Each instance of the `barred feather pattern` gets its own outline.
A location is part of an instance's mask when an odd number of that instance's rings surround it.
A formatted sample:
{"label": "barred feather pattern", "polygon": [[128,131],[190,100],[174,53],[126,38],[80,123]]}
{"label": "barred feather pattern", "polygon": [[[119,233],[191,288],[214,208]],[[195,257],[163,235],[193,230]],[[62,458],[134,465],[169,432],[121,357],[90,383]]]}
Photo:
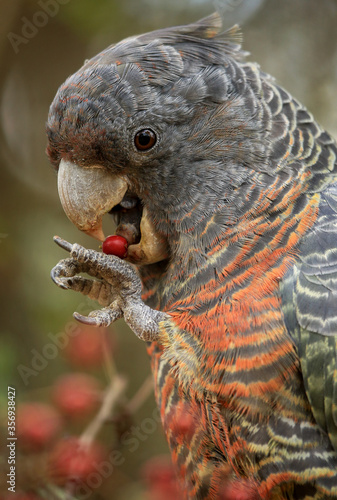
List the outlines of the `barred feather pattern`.
{"label": "barred feather pattern", "polygon": [[[89,61],[61,87],[51,107],[48,129],[50,159],[56,168],[61,158],[83,166],[102,165],[116,175],[123,175],[145,205],[157,231],[168,241],[172,255],[169,261],[140,268],[144,289],[143,298],[150,307],[168,312],[171,319],[160,323],[160,339],[148,347],[155,379],[156,396],[170,447],[186,499],[221,500],[223,484],[248,477],[257,499],[337,499],[337,378],[336,371],[337,305],[337,149],[333,138],[315,122],[310,113],[254,64],[244,62],[237,27],[219,37],[220,20],[216,15],[193,25],[159,31],[124,40]],[[154,128],[163,139],[142,158],[129,144],[135,126]],[[176,433],[176,423],[182,410],[190,416],[192,434]]]}
{"label": "barred feather pattern", "polygon": [[[172,319],[161,325],[161,342],[149,346],[156,383],[156,395],[167,437],[187,498],[204,499],[221,498],[221,485],[230,479],[243,477],[255,482],[257,498],[274,499],[337,498],[337,469],[336,436],[332,439],[317,414],[324,412],[324,405],[314,404],[318,390],[324,386],[323,374],[319,372],[321,365],[309,360],[327,355],[331,381],[335,369],[336,335],[330,338],[305,330],[299,325],[298,311],[292,310],[293,297],[284,296],[289,287],[296,288],[296,278],[313,248],[310,244],[310,237],[326,216],[326,194],[336,180],[336,146],[332,138],[315,123],[311,114],[254,65],[235,63],[239,65],[237,70],[263,102],[260,113],[263,120],[270,153],[266,172],[272,168],[274,181],[261,189],[261,172],[253,177],[245,194],[243,216],[233,225],[222,226],[221,209],[181,235],[178,256],[168,266],[165,273],[157,274],[156,268],[142,270],[145,287],[144,298],[150,305],[170,313]],[[175,435],[174,424],[181,401],[195,423],[193,438]],[[196,257],[197,249],[189,237],[190,232],[206,252]],[[329,220],[337,220],[336,204],[330,211]],[[312,347],[314,342],[321,342],[325,347],[316,352]],[[309,377],[311,365],[315,365],[316,380]],[[304,336],[316,337],[308,342]],[[305,355],[311,349],[308,362]],[[303,383],[302,370],[307,381]],[[327,344],[332,342],[332,351]]]}

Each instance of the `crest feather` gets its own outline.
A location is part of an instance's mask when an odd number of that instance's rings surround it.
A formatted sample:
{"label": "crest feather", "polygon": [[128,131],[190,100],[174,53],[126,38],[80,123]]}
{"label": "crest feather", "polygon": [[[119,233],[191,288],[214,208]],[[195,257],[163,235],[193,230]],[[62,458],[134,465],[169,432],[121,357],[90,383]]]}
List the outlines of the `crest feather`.
{"label": "crest feather", "polygon": [[222,33],[221,29],[223,24],[221,16],[217,11],[211,15],[191,24],[161,29],[137,37],[137,41],[142,44],[146,44],[155,39],[162,43],[167,43],[176,44],[197,41],[202,45],[208,44],[211,42],[222,50],[226,54],[237,59],[241,59],[248,54],[241,50],[243,36],[240,28],[237,24]]}

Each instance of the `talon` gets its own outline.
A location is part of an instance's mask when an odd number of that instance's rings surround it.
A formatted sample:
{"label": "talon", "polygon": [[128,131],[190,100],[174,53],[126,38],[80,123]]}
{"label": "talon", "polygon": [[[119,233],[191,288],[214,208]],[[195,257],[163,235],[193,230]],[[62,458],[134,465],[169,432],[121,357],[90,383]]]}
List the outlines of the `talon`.
{"label": "talon", "polygon": [[97,321],[96,318],[87,316],[80,315],[82,314],[75,312],[74,311],[73,316],[77,321],[90,326],[95,326],[97,325]]}
{"label": "talon", "polygon": [[63,239],[56,235],[53,238],[54,242],[59,246],[69,252],[72,250],[73,245],[67,241]]}
{"label": "talon", "polygon": [[58,286],[63,289],[69,290],[67,289],[69,289],[67,285],[56,275],[56,268],[53,268],[51,271],[50,275],[53,282]]}
{"label": "talon", "polygon": [[102,326],[107,327],[116,320],[122,318],[122,311],[118,308],[111,309],[111,306],[98,310],[90,312],[88,316],[84,316],[76,312],[73,315],[75,319],[82,323],[92,326]]}
{"label": "talon", "polygon": [[65,290],[67,290],[69,289],[69,287],[60,281],[58,280],[59,281],[54,280],[54,283],[58,284],[56,285]]}

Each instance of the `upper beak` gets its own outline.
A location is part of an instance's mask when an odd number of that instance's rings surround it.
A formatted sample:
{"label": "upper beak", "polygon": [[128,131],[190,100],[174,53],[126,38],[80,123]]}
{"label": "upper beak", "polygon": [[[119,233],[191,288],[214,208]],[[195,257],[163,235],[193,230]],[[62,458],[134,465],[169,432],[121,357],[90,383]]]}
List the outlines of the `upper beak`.
{"label": "upper beak", "polygon": [[81,167],[71,162],[61,160],[58,172],[58,188],[60,200],[67,217],[82,231],[100,241],[104,241],[105,238],[102,227],[102,217],[122,200],[128,188],[127,182],[121,177],[112,174],[102,167],[98,166],[86,167]]}
{"label": "upper beak", "polygon": [[[105,238],[102,227],[102,217],[114,207],[121,202],[129,186],[126,180],[122,177],[114,175],[101,166],[81,167],[74,163],[61,160],[58,173],[58,191],[63,208],[67,216],[80,230],[102,242]],[[140,226],[141,239],[139,243],[129,246],[127,260],[135,264],[146,264],[158,262],[168,257],[168,250],[167,241],[157,233],[145,206],[143,210]]]}

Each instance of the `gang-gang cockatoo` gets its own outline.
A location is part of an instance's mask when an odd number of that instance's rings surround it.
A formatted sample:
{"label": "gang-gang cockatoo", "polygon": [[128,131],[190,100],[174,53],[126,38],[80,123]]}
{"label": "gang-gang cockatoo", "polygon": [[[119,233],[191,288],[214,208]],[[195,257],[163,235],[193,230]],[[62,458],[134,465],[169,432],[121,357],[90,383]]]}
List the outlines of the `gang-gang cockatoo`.
{"label": "gang-gang cockatoo", "polygon": [[[61,261],[52,271],[53,280],[61,287],[82,292],[104,306],[85,317],[75,313],[78,320],[92,325],[108,325],[121,316],[140,339],[147,341],[155,382],[155,393],[172,456],[186,499],[221,499],[223,484],[248,481],[254,498],[271,499],[337,498],[337,153],[335,140],[316,123],[311,114],[257,65],[245,62],[237,26],[222,34],[220,17],[215,14],[194,24],[152,32],[124,40],[90,59],[60,87],[50,109],[47,127],[49,159],[57,171],[60,200],[68,217],[79,229],[103,242],[102,216],[112,212],[117,222],[117,234],[129,241],[127,260],[57,239],[59,244],[70,251],[70,257]],[[193,433],[177,433],[175,423],[183,410],[194,423]]]}

